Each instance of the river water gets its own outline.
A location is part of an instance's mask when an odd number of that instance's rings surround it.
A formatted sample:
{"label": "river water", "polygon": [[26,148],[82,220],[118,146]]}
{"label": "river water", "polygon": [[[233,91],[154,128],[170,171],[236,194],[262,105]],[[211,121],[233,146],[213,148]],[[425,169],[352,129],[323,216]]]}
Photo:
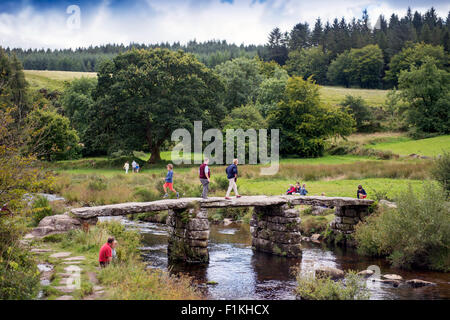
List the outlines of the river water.
{"label": "river water", "polygon": [[168,233],[166,225],[143,222],[137,222],[124,219],[122,221],[128,228],[137,228],[143,235],[142,255],[150,268],[160,268],[176,273],[180,272],[193,276],[209,299],[294,299],[295,277],[292,273],[292,268],[299,267],[301,272],[310,272],[319,266],[328,266],[346,270],[350,269],[359,271],[364,270],[372,265],[378,266],[382,274],[392,273],[401,275],[404,280],[419,279],[434,282],[437,286],[417,288],[413,289],[405,286],[394,287],[388,284],[367,280],[367,285],[370,291],[371,299],[450,299],[450,274],[425,271],[408,271],[390,268],[384,259],[369,259],[357,255],[354,250],[336,248],[330,249],[320,244],[313,244],[305,243],[302,258],[286,258],[258,252],[253,252],[251,248],[251,237],[248,225],[233,224],[228,226],[211,225],[211,229],[209,246],[210,262],[206,265],[188,265],[184,264],[168,265],[167,252]]}

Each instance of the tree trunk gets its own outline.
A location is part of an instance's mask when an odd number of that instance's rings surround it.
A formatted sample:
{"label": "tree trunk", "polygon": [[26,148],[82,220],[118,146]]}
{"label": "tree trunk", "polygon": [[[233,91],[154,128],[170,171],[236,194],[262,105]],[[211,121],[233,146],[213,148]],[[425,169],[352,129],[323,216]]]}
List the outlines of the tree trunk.
{"label": "tree trunk", "polygon": [[151,154],[150,158],[147,162],[153,164],[161,161],[160,152],[160,150],[159,145],[153,145],[150,150]]}

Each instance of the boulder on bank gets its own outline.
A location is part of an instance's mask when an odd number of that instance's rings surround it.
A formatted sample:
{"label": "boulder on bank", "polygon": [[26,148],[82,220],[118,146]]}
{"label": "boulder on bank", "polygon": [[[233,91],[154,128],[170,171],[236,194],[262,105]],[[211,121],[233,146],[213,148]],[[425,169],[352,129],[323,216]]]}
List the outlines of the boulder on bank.
{"label": "boulder on bank", "polygon": [[324,266],[320,267],[315,270],[315,276],[318,278],[324,278],[329,277],[333,280],[336,280],[341,279],[345,277],[345,275],[344,271],[341,270],[336,268]]}
{"label": "boulder on bank", "polygon": [[369,269],[368,269],[361,271],[356,274],[362,277],[367,278],[371,277],[374,273],[374,271]]}
{"label": "boulder on bank", "polygon": [[43,237],[51,234],[62,233],[66,232],[70,230],[80,228],[81,224],[79,220],[71,217],[67,214],[58,215],[48,216],[42,219],[37,227],[32,230],[32,235],[36,237]]}
{"label": "boulder on bank", "polygon": [[397,208],[397,204],[396,203],[385,200],[380,200],[379,203],[379,205],[383,205],[389,208],[395,209]]}
{"label": "boulder on bank", "polygon": [[427,286],[434,286],[437,284],[435,283],[423,280],[417,279],[413,279],[411,280],[407,280],[406,283],[409,286],[413,288],[417,288]]}
{"label": "boulder on bank", "polygon": [[398,281],[404,280],[403,279],[400,275],[392,274],[384,274],[386,275],[382,275],[382,278],[389,280],[393,280]]}
{"label": "boulder on bank", "polygon": [[318,242],[321,240],[322,240],[323,236],[320,234],[314,234],[310,237],[311,241]]}

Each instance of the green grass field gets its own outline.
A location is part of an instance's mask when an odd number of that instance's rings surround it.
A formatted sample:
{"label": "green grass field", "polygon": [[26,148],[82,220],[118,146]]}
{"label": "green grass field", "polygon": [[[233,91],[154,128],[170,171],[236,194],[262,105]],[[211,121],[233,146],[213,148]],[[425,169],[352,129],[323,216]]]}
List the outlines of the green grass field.
{"label": "green grass field", "polygon": [[384,104],[387,96],[388,90],[368,89],[345,88],[341,87],[329,86],[321,86],[320,92],[322,101],[335,105],[343,101],[346,95],[359,96],[365,100],[369,106],[380,106]]}
{"label": "green grass field", "polygon": [[[51,90],[63,90],[65,81],[70,81],[76,78],[87,77],[96,77],[97,74],[93,72],[81,72],[57,71],[25,70],[26,79],[29,83],[31,88],[34,89],[47,88]],[[360,96],[371,106],[380,106],[384,104],[388,90],[360,89],[329,86],[321,86],[320,91],[322,100],[326,103],[335,104],[339,104],[344,99],[346,95]]]}
{"label": "green grass field", "polygon": [[423,156],[436,156],[443,153],[443,151],[450,151],[450,135],[441,136],[430,138],[417,140],[413,140],[407,137],[396,137],[388,138],[387,141],[382,142],[373,144],[368,144],[364,147],[375,149],[383,150],[387,151],[387,150],[391,151],[395,154],[404,155],[417,154]]}
{"label": "green grass field", "polygon": [[77,78],[86,77],[96,77],[97,73],[85,72],[56,71],[27,70],[24,70],[25,76],[27,81],[30,85],[30,89],[37,89],[46,88],[50,90],[50,91],[54,90],[61,91],[64,89],[64,85],[66,81],[70,82],[72,80]]}

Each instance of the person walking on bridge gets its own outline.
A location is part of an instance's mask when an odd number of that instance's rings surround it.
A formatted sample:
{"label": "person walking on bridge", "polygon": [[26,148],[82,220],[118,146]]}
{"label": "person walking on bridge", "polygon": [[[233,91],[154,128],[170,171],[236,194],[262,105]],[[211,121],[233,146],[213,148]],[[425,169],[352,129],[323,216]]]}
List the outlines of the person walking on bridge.
{"label": "person walking on bridge", "polygon": [[229,181],[229,186],[226,194],[225,199],[230,200],[232,199],[229,196],[232,189],[233,189],[237,199],[241,197],[238,192],[237,187],[236,180],[237,182],[238,171],[237,167],[238,163],[238,159],[234,159],[232,164],[226,168],[227,177]]}
{"label": "person walking on bridge", "polygon": [[199,170],[199,178],[201,183],[203,187],[202,196],[203,199],[207,199],[208,195],[210,179],[211,172],[208,166],[209,160],[208,158],[205,158],[203,163],[200,165]]}

